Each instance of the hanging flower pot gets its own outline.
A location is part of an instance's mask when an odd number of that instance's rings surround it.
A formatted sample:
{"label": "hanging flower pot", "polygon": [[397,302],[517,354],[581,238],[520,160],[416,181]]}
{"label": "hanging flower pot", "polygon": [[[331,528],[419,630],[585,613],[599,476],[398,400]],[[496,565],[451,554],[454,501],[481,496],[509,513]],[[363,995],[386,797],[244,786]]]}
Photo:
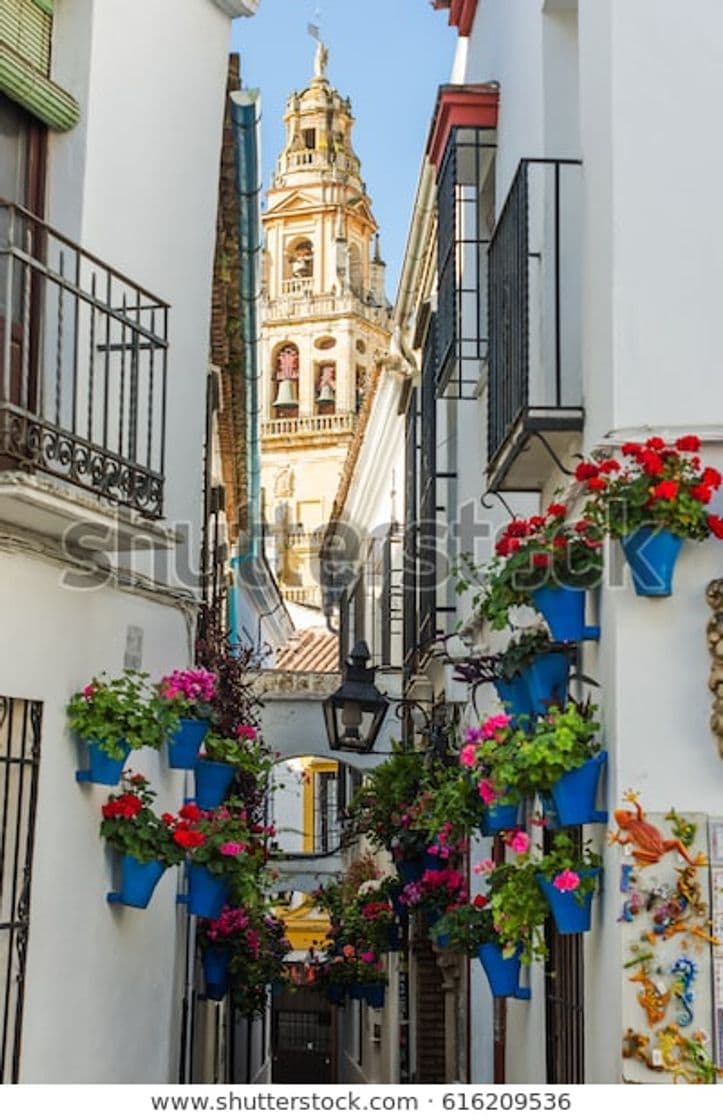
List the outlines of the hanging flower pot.
{"label": "hanging flower pot", "polygon": [[422,876],[425,869],[423,860],[406,859],[396,860],[396,866],[399,876],[403,883],[407,884],[418,881]]}
{"label": "hanging flower pot", "polygon": [[358,981],[354,981],[349,984],[348,991],[351,999],[361,1001],[366,996],[364,991],[365,985]]}
{"label": "hanging flower pot", "polygon": [[339,983],[329,983],[326,989],[326,997],[331,1003],[337,1006],[344,1006],[346,1001],[347,989],[347,985]]}
{"label": "hanging flower pot", "polygon": [[495,687],[501,702],[505,705],[508,712],[514,719],[529,714],[531,707],[531,701],[527,681],[523,675],[519,673],[507,680],[500,678],[495,681]]}
{"label": "hanging flower pot", "polygon": [[480,828],[483,836],[492,836],[502,830],[513,829],[517,827],[520,810],[520,803],[513,804],[493,804],[488,806],[483,810]]}
{"label": "hanging flower pot", "polygon": [[110,903],[145,909],[149,903],[156,885],[166,869],[167,865],[158,860],[139,862],[134,856],[124,855],[121,859],[121,886],[119,891],[107,893],[107,901]]}
{"label": "hanging flower pot", "polygon": [[236,772],[236,767],[229,763],[199,759],[194,763],[195,793],[195,801],[200,809],[208,810],[217,808],[225,798],[233,782]]}
{"label": "hanging flower pot", "polygon": [[225,878],[211,874],[205,866],[191,863],[188,867],[188,895],[181,901],[187,901],[189,913],[201,917],[214,919],[219,917],[229,894],[229,881]]}
{"label": "hanging flower pot", "polygon": [[556,587],[541,587],[531,593],[534,606],[545,619],[555,641],[580,641],[600,638],[600,629],[596,626],[586,626],[585,619],[586,593],[585,588]]}
{"label": "hanging flower pot", "polygon": [[180,728],[168,738],[168,760],[169,768],[186,770],[194,768],[199,750],[210,725],[209,720],[201,719],[180,718]]}
{"label": "hanging flower pot", "polygon": [[366,983],[361,986],[363,990],[363,997],[370,1007],[376,1009],[380,1009],[384,1007],[385,999],[385,985],[382,981],[381,982]]}
{"label": "hanging flower pot", "polygon": [[[552,882],[539,873],[536,878],[550,906],[557,930],[561,934],[584,933],[591,929],[591,911],[593,891],[586,893],[582,901],[578,899],[575,889],[561,889],[553,884],[562,877],[558,875]],[[597,877],[600,873],[600,868],[584,868],[574,873],[580,879]]]}
{"label": "hanging flower pot", "polygon": [[522,677],[526,686],[529,698],[529,711],[531,715],[544,714],[550,704],[563,708],[567,704],[568,694],[569,659],[565,653],[550,652],[536,656],[522,672]]}
{"label": "hanging flower pot", "polygon": [[423,858],[423,870],[443,870],[448,866],[449,860],[438,855],[427,852],[425,852]]}
{"label": "hanging flower pot", "polygon": [[653,525],[644,525],[621,539],[625,556],[631,571],[635,591],[639,596],[652,597],[665,597],[671,595],[673,574],[678,555],[683,542],[682,538],[666,530]]}
{"label": "hanging flower pot", "polygon": [[122,758],[114,758],[109,755],[95,742],[87,742],[89,757],[89,768],[76,771],[76,781],[83,783],[88,782],[111,786],[119,784],[123,770],[131,748],[123,741],[120,745],[124,752]]}
{"label": "hanging flower pot", "polygon": [[552,787],[551,798],[554,809],[555,827],[569,827],[589,823],[605,823],[608,818],[607,812],[595,808],[598,784],[602,769],[607,757],[607,751],[601,751],[579,767],[564,774]]}
{"label": "hanging flower pot", "polygon": [[520,961],[520,949],[516,951],[514,955],[508,958],[503,957],[502,950],[497,944],[490,942],[478,946],[478,956],[487,977],[493,996],[500,998],[506,997],[526,1000],[530,1000],[530,989],[519,987]]}
{"label": "hanging flower pot", "polygon": [[229,966],[231,958],[231,949],[222,947],[210,945],[203,949],[201,958],[205,987],[205,992],[208,999],[215,1000],[222,1000],[226,995],[229,988]]}

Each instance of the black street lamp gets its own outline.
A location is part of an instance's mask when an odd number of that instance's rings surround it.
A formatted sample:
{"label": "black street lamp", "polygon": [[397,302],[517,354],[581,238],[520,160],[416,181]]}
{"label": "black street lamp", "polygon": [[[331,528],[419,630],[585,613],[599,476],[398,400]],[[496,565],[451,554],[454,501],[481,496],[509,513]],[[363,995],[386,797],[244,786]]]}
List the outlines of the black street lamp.
{"label": "black street lamp", "polygon": [[342,684],[339,689],[323,702],[323,707],[329,744],[332,750],[371,753],[389,706],[389,701],[374,684],[374,670],[367,667],[370,655],[366,642],[362,640],[356,643],[347,661]]}

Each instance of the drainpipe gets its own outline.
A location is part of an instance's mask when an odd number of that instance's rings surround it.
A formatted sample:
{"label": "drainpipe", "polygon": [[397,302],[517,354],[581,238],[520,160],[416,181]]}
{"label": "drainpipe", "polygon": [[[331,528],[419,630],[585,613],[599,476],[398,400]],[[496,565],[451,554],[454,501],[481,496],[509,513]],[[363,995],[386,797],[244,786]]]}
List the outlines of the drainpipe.
{"label": "drainpipe", "polygon": [[241,90],[230,93],[239,211],[241,324],[244,347],[244,378],[246,413],[247,531],[239,540],[237,555],[231,558],[233,582],[229,598],[228,613],[231,642],[235,644],[239,642],[238,575],[241,562],[258,560],[261,552],[261,505],[259,355],[258,305],[260,297],[262,244],[260,217],[260,203],[261,189],[259,124],[260,120],[260,98],[258,90]]}

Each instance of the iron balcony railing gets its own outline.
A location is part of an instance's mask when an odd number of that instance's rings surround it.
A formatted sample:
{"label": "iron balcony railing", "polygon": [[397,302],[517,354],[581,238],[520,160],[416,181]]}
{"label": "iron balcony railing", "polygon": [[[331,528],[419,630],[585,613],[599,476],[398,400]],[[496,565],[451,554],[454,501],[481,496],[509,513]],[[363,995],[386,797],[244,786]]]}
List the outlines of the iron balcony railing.
{"label": "iron balcony railing", "polygon": [[518,423],[532,412],[579,414],[582,402],[580,355],[580,316],[582,220],[582,170],[580,160],[526,159],[520,163],[490,243],[488,302],[489,345],[488,440],[489,461],[493,463]]}
{"label": "iron balcony railing", "polygon": [[0,200],[0,467],[18,466],[46,472],[154,519],[163,514],[168,325],[168,305],[19,206]]}

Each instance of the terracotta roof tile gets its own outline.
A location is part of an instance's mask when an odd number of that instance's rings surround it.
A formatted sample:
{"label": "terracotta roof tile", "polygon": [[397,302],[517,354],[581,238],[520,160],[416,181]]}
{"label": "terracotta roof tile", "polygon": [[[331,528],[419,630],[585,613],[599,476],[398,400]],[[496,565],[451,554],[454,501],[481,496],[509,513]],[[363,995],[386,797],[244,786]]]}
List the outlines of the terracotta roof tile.
{"label": "terracotta roof tile", "polygon": [[297,631],[277,654],[274,669],[292,672],[311,672],[315,673],[334,672],[338,671],[339,657],[338,636],[322,626]]}

